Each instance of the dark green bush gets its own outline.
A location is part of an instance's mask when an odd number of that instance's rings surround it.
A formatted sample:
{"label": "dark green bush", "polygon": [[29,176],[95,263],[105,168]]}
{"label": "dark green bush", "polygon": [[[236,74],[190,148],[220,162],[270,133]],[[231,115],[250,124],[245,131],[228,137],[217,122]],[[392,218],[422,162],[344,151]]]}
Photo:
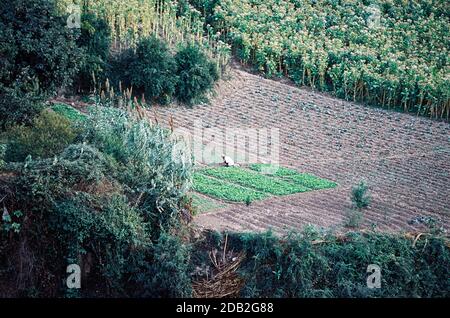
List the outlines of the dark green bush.
{"label": "dark green bush", "polygon": [[0,5],[0,114],[0,129],[5,129],[6,125],[18,123],[29,124],[35,115],[39,113],[42,108],[43,95],[54,93],[60,88],[69,86],[83,63],[83,50],[76,45],[75,39],[78,31],[66,28],[66,19],[57,13],[54,0],[8,0]]}
{"label": "dark green bush", "polygon": [[214,83],[218,78],[218,72],[215,65],[202,51],[200,47],[191,44],[179,50],[175,57],[177,66],[178,82],[176,89],[176,96],[180,101],[191,104],[200,100],[208,90],[212,88]]}
{"label": "dark green bush", "polygon": [[159,238],[158,242],[154,245],[153,254],[153,261],[148,264],[148,268],[140,273],[138,276],[144,287],[144,292],[139,296],[157,298],[170,298],[191,297],[192,292],[191,279],[189,274],[190,250],[188,246],[182,243],[178,237],[170,235],[166,233],[162,233]]}
{"label": "dark green bush", "polygon": [[103,83],[106,79],[107,62],[109,57],[110,44],[111,38],[111,31],[109,26],[106,21],[90,13],[85,13],[81,15],[81,34],[77,41],[78,46],[85,49],[85,62],[79,73],[76,82],[76,89],[83,91],[88,91],[93,89],[97,83]]}
{"label": "dark green bush", "polygon": [[5,134],[7,142],[7,148],[5,158],[6,162],[16,162],[23,161],[29,154],[33,157],[48,158],[60,153],[70,144],[74,141],[77,136],[77,130],[67,118],[50,110],[44,110],[39,116],[34,119],[32,126],[17,125],[9,129]]}
{"label": "dark green bush", "polygon": [[167,46],[163,41],[154,36],[143,39],[137,45],[134,58],[129,66],[129,71],[131,75],[131,85],[139,90],[143,90],[147,99],[165,104],[171,101],[174,93],[177,81],[176,72],[176,65],[174,59]]}
{"label": "dark green bush", "polygon": [[352,186],[351,195],[351,200],[353,204],[356,208],[360,209],[368,207],[371,201],[371,197],[369,193],[368,192],[368,187],[365,183],[365,182],[361,181],[360,183],[353,187]]}
{"label": "dark green bush", "polygon": [[6,87],[0,84],[0,131],[5,129],[9,126],[16,124],[31,124],[34,117],[41,112],[44,107],[43,101],[45,97],[35,90],[31,90],[22,89],[18,86],[14,87]]}
{"label": "dark green bush", "polygon": [[[22,223],[20,231],[14,239],[8,238],[9,246],[14,255],[17,244],[23,244],[23,239],[28,240],[29,244],[25,253],[33,253],[34,264],[25,264],[25,268],[19,267],[20,257],[15,256],[13,262],[2,262],[0,268],[4,269],[8,268],[19,275],[27,275],[29,281],[24,286],[27,290],[35,286],[41,295],[58,294],[64,291],[64,284],[56,282],[49,285],[42,284],[42,275],[47,275],[63,278],[65,266],[72,264],[83,265],[84,274],[90,278],[86,280],[86,295],[97,290],[106,295],[123,295],[125,283],[145,256],[145,252],[151,245],[151,235],[140,211],[132,206],[125,195],[121,184],[113,178],[119,168],[112,159],[88,145],[70,145],[57,160],[51,159],[32,160],[22,164],[16,164],[14,169],[15,179],[10,183],[15,192],[13,196],[6,195],[5,203],[12,211],[15,206],[20,206],[20,210],[24,212],[27,221]],[[91,286],[89,282],[97,282]]]}
{"label": "dark green bush", "polygon": [[77,31],[66,27],[66,19],[57,13],[54,0],[7,0],[0,8],[0,57],[0,83],[7,87],[14,87],[19,84],[21,88],[37,79],[40,89],[50,93],[55,92],[58,88],[70,85],[82,62],[83,56],[83,50],[77,47],[75,40]]}
{"label": "dark green bush", "polygon": [[111,55],[108,62],[107,71],[108,77],[117,89],[119,86],[119,82],[123,89],[131,88],[132,84],[132,73],[130,67],[136,58],[134,49],[130,48],[123,51],[119,54]]}

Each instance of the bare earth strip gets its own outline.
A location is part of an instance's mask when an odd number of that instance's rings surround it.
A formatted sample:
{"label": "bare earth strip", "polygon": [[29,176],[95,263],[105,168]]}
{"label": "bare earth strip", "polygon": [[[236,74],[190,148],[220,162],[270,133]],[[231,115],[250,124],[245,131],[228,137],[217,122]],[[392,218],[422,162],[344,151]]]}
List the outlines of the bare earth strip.
{"label": "bare earth strip", "polygon": [[349,192],[352,185],[363,179],[370,184],[373,202],[365,214],[365,227],[375,226],[384,232],[418,230],[423,226],[407,222],[418,216],[430,216],[438,220],[448,231],[450,223],[450,124],[421,117],[361,106],[306,89],[301,89],[263,78],[233,68],[230,73],[231,78],[220,82],[217,96],[211,100],[210,105],[199,105],[192,108],[178,107],[160,107],[156,111],[159,121],[167,123],[172,114],[175,127],[191,130],[195,120],[201,119],[204,127],[237,128],[280,128],[280,164],[337,182],[339,186],[334,189],[311,192],[273,198],[253,203],[248,207],[242,204],[226,204],[225,208],[198,216],[195,223],[206,228],[246,231],[260,231],[272,228],[275,232],[282,233],[292,229],[301,229],[307,224],[339,230],[343,228],[346,211],[350,208]]}

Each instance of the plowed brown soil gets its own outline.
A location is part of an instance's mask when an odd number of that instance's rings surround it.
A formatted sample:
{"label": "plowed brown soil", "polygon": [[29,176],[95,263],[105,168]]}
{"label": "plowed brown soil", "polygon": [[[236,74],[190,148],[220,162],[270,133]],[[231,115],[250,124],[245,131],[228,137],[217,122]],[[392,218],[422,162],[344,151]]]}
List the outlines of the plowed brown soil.
{"label": "plowed brown soil", "polygon": [[221,81],[217,90],[217,96],[211,99],[209,104],[190,107],[159,107],[156,112],[159,121],[167,123],[172,114],[175,127],[192,128],[194,120],[201,118],[205,127],[278,127],[280,131],[280,164],[335,181],[340,185],[335,189],[296,194],[289,196],[272,198],[246,206],[242,204],[226,204],[223,209],[199,215],[195,221],[201,227],[246,231],[261,231],[270,228],[279,233],[293,229],[300,229],[307,224],[313,224],[320,227],[342,229],[346,218],[346,213],[351,206],[349,193],[352,185],[363,179],[369,183],[373,199],[372,203],[365,213],[364,227],[375,227],[383,231],[401,231],[420,230],[424,225],[420,223],[411,223],[412,219],[421,216],[433,217],[448,231],[450,216],[450,124],[408,114],[367,107],[338,99],[306,89],[302,89],[233,69],[228,80]]}

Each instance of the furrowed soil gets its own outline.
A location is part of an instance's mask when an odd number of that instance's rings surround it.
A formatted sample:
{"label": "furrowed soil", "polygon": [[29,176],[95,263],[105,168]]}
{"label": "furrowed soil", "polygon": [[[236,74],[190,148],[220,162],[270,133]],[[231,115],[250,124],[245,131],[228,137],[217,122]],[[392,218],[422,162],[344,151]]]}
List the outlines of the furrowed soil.
{"label": "furrowed soil", "polygon": [[[448,231],[450,216],[450,124],[412,115],[358,105],[320,93],[270,80],[233,68],[227,78],[218,84],[216,96],[208,103],[191,107],[158,107],[148,113],[166,126],[172,116],[174,128],[193,132],[194,122],[200,120],[203,128],[233,129],[238,128],[258,128],[279,129],[279,141],[273,140],[272,147],[278,147],[280,165],[338,182],[337,188],[270,198],[250,205],[223,203],[222,208],[198,215],[194,221],[201,227],[222,230],[249,231],[263,231],[270,228],[277,233],[284,233],[292,229],[301,229],[309,223],[326,229],[345,230],[346,213],[351,208],[350,191],[352,186],[363,179],[369,184],[373,202],[364,212],[364,228],[375,228],[389,232],[424,230],[425,226],[420,217],[434,221]],[[202,141],[221,144],[220,138],[212,133]],[[236,145],[237,152],[245,156],[245,150]],[[219,161],[222,151],[215,154]]]}

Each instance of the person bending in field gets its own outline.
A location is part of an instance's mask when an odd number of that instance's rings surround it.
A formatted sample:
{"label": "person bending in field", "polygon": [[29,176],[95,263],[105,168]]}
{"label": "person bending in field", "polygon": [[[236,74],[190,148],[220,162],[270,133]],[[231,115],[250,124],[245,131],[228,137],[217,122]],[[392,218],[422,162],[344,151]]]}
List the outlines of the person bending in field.
{"label": "person bending in field", "polygon": [[239,166],[240,165],[236,164],[232,158],[223,154],[222,157],[223,161],[223,165],[227,167],[235,166]]}

